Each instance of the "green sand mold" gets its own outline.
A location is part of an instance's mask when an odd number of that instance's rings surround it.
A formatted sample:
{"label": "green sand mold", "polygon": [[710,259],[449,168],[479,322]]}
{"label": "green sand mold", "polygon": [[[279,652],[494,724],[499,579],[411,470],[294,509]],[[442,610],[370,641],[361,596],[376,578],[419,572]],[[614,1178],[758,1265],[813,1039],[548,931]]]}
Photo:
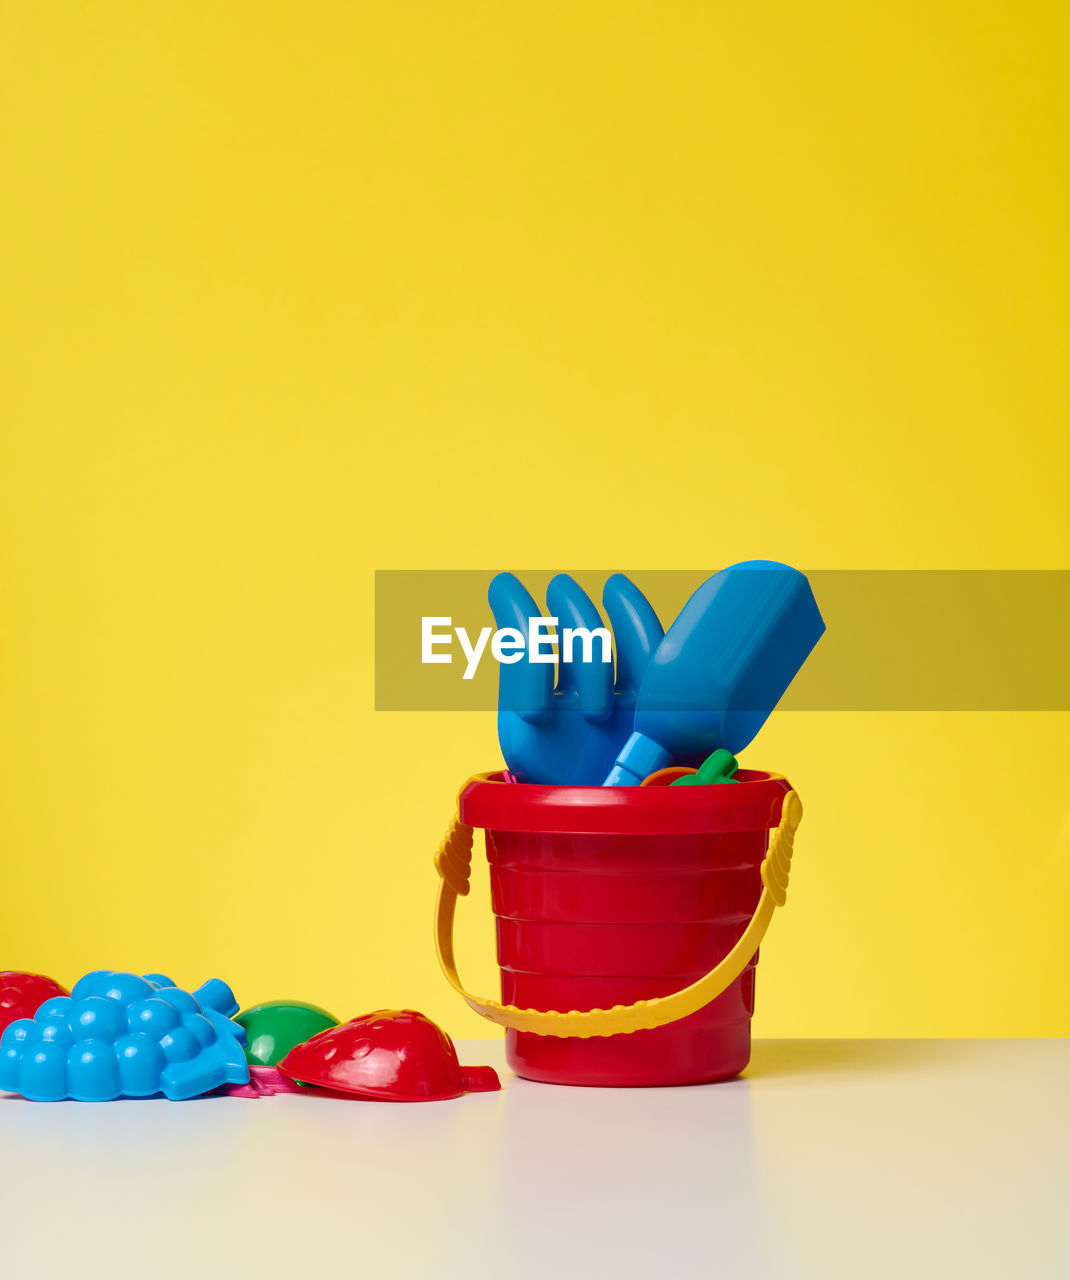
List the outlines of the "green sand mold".
{"label": "green sand mold", "polygon": [[338,1025],[338,1020],[327,1011],[313,1004],[291,1000],[278,1000],[261,1003],[239,1013],[234,1020],[247,1030],[248,1042],[245,1051],[247,1063],[273,1067],[296,1046],[304,1043],[318,1033]]}

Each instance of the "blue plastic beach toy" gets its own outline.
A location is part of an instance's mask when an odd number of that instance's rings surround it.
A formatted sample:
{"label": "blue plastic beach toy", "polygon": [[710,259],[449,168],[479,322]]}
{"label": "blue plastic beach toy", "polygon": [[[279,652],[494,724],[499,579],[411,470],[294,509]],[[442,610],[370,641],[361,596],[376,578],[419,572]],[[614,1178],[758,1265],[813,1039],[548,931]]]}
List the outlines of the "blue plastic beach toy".
{"label": "blue plastic beach toy", "polygon": [[[636,694],[648,664],[664,635],[661,624],[645,596],[623,574],[612,575],[605,584],[602,602],[611,622],[616,646],[616,665],[601,662],[599,644],[591,644],[592,661],[585,661],[578,642],[571,662],[560,661],[556,692],[553,664],[530,661],[529,619],[540,617],[542,612],[514,574],[502,572],[491,581],[488,597],[498,628],[515,628],[523,637],[525,646],[522,661],[500,664],[498,727],[499,742],[509,769],[520,782],[580,786],[599,786],[632,731]],[[549,616],[559,618],[558,635],[565,628],[596,630],[605,626],[597,608],[576,581],[564,573],[552,579],[546,592]]]}
{"label": "blue plastic beach toy", "polygon": [[166,976],[95,970],[77,981],[70,996],[45,1001],[33,1019],[20,1019],[7,1026],[0,1041],[0,1090],[20,1093],[29,1100],[43,1102],[71,1099],[83,1102],[107,1101],[120,1097],[145,1097],[160,1093],[175,1101],[198,1096],[225,1084],[246,1084],[249,1077],[244,1051],[245,1031],[229,1019],[239,1008],[227,983],[213,978],[192,994],[179,988]]}
{"label": "blue plastic beach toy", "polygon": [[605,781],[606,786],[633,786],[674,759],[703,756],[721,747],[737,755],[755,737],[826,628],[805,575],[779,562],[755,560],[728,567],[705,582],[691,597],[651,658],[639,690],[632,732]]}

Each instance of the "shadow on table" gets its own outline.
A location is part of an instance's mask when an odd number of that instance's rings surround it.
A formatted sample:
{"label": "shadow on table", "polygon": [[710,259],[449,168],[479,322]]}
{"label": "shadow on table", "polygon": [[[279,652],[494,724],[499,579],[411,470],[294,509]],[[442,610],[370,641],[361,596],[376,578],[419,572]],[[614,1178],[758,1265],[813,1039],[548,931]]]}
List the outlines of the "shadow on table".
{"label": "shadow on table", "polygon": [[743,1074],[743,1079],[774,1078],[844,1074],[884,1074],[921,1070],[959,1060],[968,1052],[970,1042],[965,1040],[937,1039],[840,1040],[817,1039],[813,1040],[757,1040],[753,1042],[750,1064]]}

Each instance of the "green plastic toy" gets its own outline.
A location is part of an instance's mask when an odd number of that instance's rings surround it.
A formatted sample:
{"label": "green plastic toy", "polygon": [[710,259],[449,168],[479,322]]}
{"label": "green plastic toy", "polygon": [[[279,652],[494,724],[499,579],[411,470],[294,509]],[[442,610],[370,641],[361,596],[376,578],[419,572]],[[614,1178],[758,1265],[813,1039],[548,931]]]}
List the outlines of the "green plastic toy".
{"label": "green plastic toy", "polygon": [[276,1000],[262,1003],[239,1013],[233,1020],[246,1029],[248,1041],[245,1051],[247,1063],[273,1067],[296,1046],[305,1042],[318,1033],[338,1025],[338,1019],[325,1010],[313,1004],[290,1000]]}
{"label": "green plastic toy", "polygon": [[736,781],[733,776],[737,770],[738,764],[734,756],[726,749],[716,749],[699,767],[695,773],[683,776],[670,783],[670,786],[693,785],[703,785],[732,783]]}

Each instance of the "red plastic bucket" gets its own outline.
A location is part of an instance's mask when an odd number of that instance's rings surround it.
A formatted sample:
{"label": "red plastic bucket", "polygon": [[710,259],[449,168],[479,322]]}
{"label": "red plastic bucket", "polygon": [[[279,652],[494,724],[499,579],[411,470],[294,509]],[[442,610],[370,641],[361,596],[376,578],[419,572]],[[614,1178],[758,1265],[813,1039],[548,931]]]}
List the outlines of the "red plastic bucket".
{"label": "red plastic bucket", "polygon": [[[577,788],[503,784],[495,774],[471,782],[459,796],[459,823],[485,829],[503,1003],[521,1010],[601,1010],[670,995],[702,978],[730,953],[755,915],[763,889],[762,863],[791,784],[776,775],[741,769],[735,784],[687,787]],[[548,1083],[603,1086],[660,1086],[718,1081],[736,1076],[749,1061],[757,953],[715,1000],[680,1020],[646,1030],[581,1038],[513,1029],[504,1018],[508,1063],[519,1076]]]}

